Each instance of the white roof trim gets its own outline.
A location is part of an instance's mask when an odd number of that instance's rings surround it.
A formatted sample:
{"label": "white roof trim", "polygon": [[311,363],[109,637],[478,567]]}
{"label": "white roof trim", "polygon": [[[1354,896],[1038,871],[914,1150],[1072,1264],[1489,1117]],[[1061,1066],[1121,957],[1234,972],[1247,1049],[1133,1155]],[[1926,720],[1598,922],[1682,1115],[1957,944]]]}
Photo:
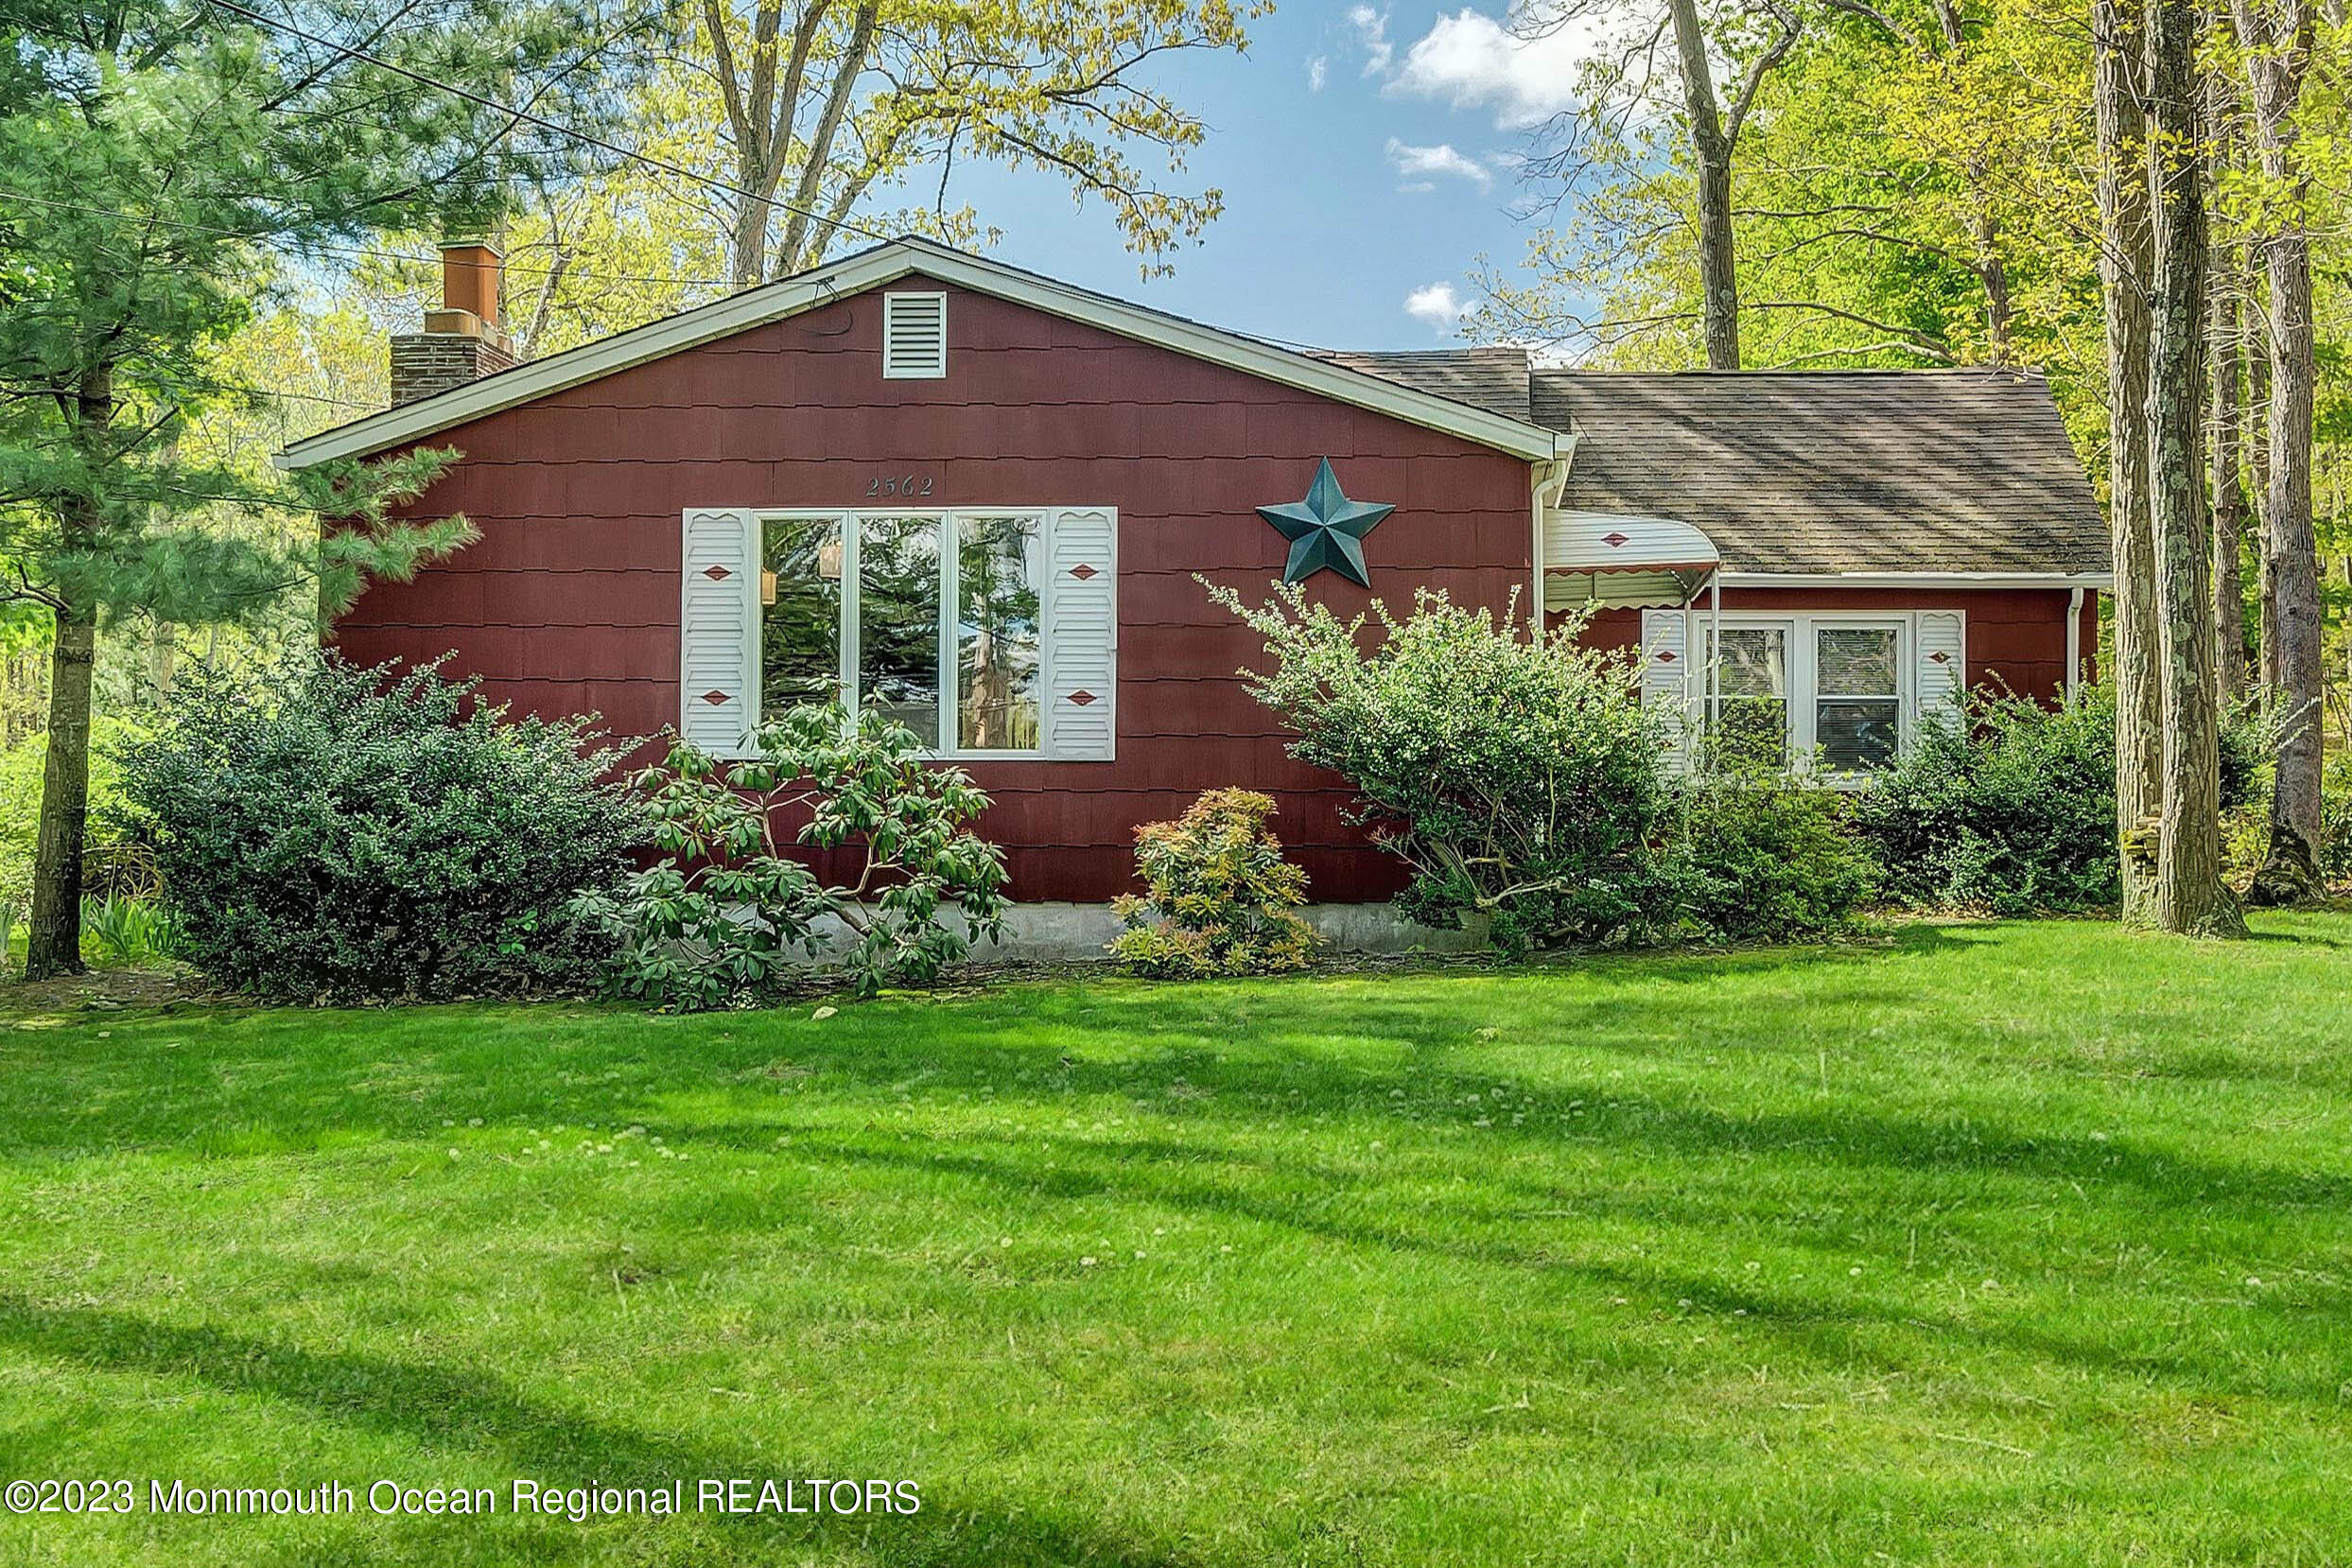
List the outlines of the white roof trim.
{"label": "white roof trim", "polygon": [[1759,587],[1833,587],[1837,586],[1942,589],[2060,588],[2112,589],[2114,580],[2111,572],[2069,573],[1978,571],[1912,572],[1784,572],[1726,569],[1719,574],[1726,586]]}
{"label": "white roof trim", "polygon": [[797,276],[759,287],[669,318],[338,427],[290,445],[274,460],[283,470],[373,454],[619,371],[915,274],[1009,301],[1528,459],[1550,459],[1569,442],[1566,435],[1349,369],[917,239],[903,236]]}

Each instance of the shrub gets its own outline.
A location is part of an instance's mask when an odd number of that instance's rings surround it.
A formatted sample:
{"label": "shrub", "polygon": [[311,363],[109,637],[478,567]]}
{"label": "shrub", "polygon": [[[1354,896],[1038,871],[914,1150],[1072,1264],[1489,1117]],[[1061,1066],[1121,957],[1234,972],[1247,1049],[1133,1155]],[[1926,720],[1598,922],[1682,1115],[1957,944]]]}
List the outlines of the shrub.
{"label": "shrub", "polygon": [[123,791],[154,846],[180,956],[220,984],[285,998],[439,998],[569,988],[592,982],[603,950],[596,933],[564,914],[581,892],[618,884],[643,818],[606,776],[619,758],[586,720],[509,720],[505,708],[478,701],[476,681],[444,681],[434,669],[355,668],[335,655],[305,651],[243,682],[200,669],[181,688],[159,732],[123,750]]}
{"label": "shrub", "polygon": [[1291,754],[1344,776],[1361,797],[1352,814],[1414,874],[1399,907],[1407,916],[1439,928],[1459,928],[1470,916],[1490,916],[1492,940],[1506,950],[1606,938],[1656,917],[1664,890],[1652,843],[1667,814],[1658,728],[1640,705],[1629,660],[1578,647],[1579,618],[1558,631],[1527,633],[1514,625],[1516,598],[1499,624],[1490,611],[1461,609],[1429,590],[1417,593],[1414,615],[1400,621],[1376,601],[1371,610],[1385,635],[1368,653],[1359,646],[1366,618],[1344,621],[1288,584],[1264,607],[1249,609],[1228,588],[1211,595],[1264,636],[1272,671],[1243,671],[1253,694],[1300,735]]}
{"label": "shrub", "polygon": [[2339,752],[2329,765],[2323,789],[2323,830],[2319,872],[2330,884],[2352,880],[2352,757]]}
{"label": "shrub", "polygon": [[[619,940],[608,980],[620,994],[690,1009],[752,1003],[772,994],[798,951],[812,961],[825,953],[829,915],[855,937],[838,962],[859,990],[869,994],[886,984],[928,982],[968,952],[972,939],[1001,934],[1004,874],[1001,852],[966,828],[990,802],[962,769],[927,765],[915,734],[870,709],[846,723],[840,706],[798,706],[757,730],[754,759],[724,765],[683,741],[633,781],[650,799],[656,845],[675,858],[635,875],[618,897],[590,897],[581,905]],[[777,818],[804,818],[793,842],[807,850],[854,852],[859,869],[851,882],[828,885],[810,865],[786,855],[777,839]],[[952,903],[965,929],[935,918]]]}
{"label": "shrub", "polygon": [[[2109,908],[2120,899],[2115,772],[2116,706],[2112,688],[2087,685],[2070,706],[2054,710],[2019,696],[1972,693],[1963,721],[1932,720],[1893,768],[1877,776],[1858,803],[1856,824],[1878,851],[1891,896],[1919,906],[1983,909],[2003,915]],[[2221,797],[2225,811],[2242,808],[2261,791],[2265,733],[2257,722],[2240,714],[2222,726]]]}
{"label": "shrub", "polygon": [[1685,924],[1706,933],[1733,939],[1769,939],[1831,933],[1853,927],[1857,912],[1878,894],[1881,877],[1875,858],[1852,828],[1852,799],[1842,793],[1758,769],[1720,771],[1692,777],[1681,787],[1668,859],[1678,912]]}
{"label": "shrub", "polygon": [[1116,905],[1126,928],[1108,949],[1134,972],[1164,979],[1277,973],[1301,967],[1312,955],[1315,933],[1295,909],[1305,900],[1306,873],[1284,859],[1280,840],[1267,826],[1277,807],[1271,797],[1229,788],[1204,793],[1176,821],[1146,825],[1137,829],[1137,869],[1148,891],[1144,897],[1124,897]]}

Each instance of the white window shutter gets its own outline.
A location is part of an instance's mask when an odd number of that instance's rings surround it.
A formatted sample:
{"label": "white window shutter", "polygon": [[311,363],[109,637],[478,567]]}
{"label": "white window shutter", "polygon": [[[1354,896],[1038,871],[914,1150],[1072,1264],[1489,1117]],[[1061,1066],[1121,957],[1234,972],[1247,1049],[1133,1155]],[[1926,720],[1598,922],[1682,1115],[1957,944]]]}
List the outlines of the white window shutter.
{"label": "white window shutter", "polygon": [[1642,640],[1641,700],[1644,706],[1662,713],[1667,736],[1667,758],[1678,769],[1687,767],[1690,759],[1693,668],[1689,641],[1691,616],[1683,609],[1652,609],[1642,611]]}
{"label": "white window shutter", "polygon": [[760,527],[756,514],[747,510],[688,509],[683,518],[681,623],[681,736],[704,751],[722,758],[743,755],[756,714]]}
{"label": "white window shutter", "polygon": [[1916,685],[1919,714],[1924,718],[1940,713],[1957,718],[1961,710],[1961,699],[1966,688],[1964,617],[1957,611],[1920,612],[1916,618]]}
{"label": "white window shutter", "polygon": [[1111,508],[1056,510],[1051,520],[1044,647],[1047,679],[1041,749],[1059,760],[1111,760],[1114,755],[1116,727],[1117,576],[1116,565],[1117,514]]}

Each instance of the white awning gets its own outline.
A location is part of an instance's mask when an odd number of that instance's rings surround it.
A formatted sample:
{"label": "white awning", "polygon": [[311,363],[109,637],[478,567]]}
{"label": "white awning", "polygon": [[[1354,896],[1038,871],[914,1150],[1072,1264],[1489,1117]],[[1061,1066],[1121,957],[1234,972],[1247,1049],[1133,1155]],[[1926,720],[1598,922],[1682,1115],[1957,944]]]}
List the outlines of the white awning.
{"label": "white awning", "polygon": [[1544,608],[1552,611],[1584,603],[1629,607],[1675,606],[1688,602],[1708,576],[1720,567],[1720,553],[1703,531],[1687,523],[1665,517],[1554,509],[1544,515]]}

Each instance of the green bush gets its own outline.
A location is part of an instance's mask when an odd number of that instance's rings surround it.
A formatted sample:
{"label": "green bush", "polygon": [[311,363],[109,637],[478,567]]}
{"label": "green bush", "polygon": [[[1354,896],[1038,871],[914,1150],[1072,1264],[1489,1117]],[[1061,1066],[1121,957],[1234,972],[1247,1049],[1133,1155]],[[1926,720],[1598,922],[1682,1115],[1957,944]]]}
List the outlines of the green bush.
{"label": "green bush", "polygon": [[475,681],[444,681],[434,669],[357,669],[332,654],[305,651],[241,681],[198,669],[180,688],[158,732],[122,751],[123,791],[141,828],[151,836],[180,955],[219,984],[282,998],[440,998],[578,987],[593,981],[605,949],[599,934],[565,913],[583,891],[618,884],[643,832],[642,815],[606,777],[619,758],[586,721],[509,720],[504,708],[479,703]]}
{"label": "green bush", "polygon": [[1267,826],[1277,807],[1265,794],[1229,788],[1204,793],[1176,821],[1145,825],[1137,829],[1137,869],[1148,891],[1144,897],[1124,897],[1115,905],[1126,927],[1108,948],[1133,972],[1163,979],[1278,973],[1302,967],[1312,956],[1315,934],[1296,910],[1306,898],[1304,869],[1285,861],[1280,840]]}
{"label": "green bush", "polygon": [[1877,896],[1882,875],[1869,845],[1854,831],[1851,796],[1838,791],[1755,769],[1736,769],[1696,775],[1682,785],[1667,859],[1678,912],[1685,925],[1706,934],[1739,940],[1767,940],[1834,933],[1853,928],[1858,912]]}
{"label": "green bush", "polygon": [[2322,878],[2332,884],[2352,881],[2352,756],[2339,751],[2331,760],[2323,786],[2323,839],[2319,868]]}
{"label": "green bush", "polygon": [[1291,754],[1346,778],[1360,797],[1353,816],[1413,872],[1400,912],[1431,926],[1457,929],[1473,916],[1490,917],[1492,940],[1506,951],[1605,938],[1641,929],[1661,915],[1667,889],[1652,845],[1668,814],[1657,723],[1642,708],[1627,660],[1577,646],[1581,620],[1532,636],[1515,622],[1515,600],[1499,623],[1490,611],[1455,608],[1441,593],[1419,592],[1412,617],[1399,620],[1376,601],[1372,612],[1383,635],[1365,650],[1366,618],[1344,621],[1288,584],[1266,606],[1251,609],[1228,588],[1211,593],[1264,637],[1272,671],[1244,672],[1253,694],[1300,735]]}
{"label": "green bush", "polygon": [[[758,727],[754,759],[724,765],[683,741],[633,782],[649,798],[655,845],[674,858],[639,872],[617,897],[594,895],[580,904],[620,944],[607,977],[617,992],[658,1003],[699,1009],[755,1003],[771,996],[799,953],[810,961],[825,954],[829,916],[855,938],[838,961],[861,993],[890,984],[928,982],[968,952],[972,940],[1001,933],[1004,874],[1001,851],[967,829],[990,802],[962,769],[929,765],[915,734],[869,709],[848,724],[839,706],[800,706]],[[830,884],[779,844],[778,820],[802,819],[793,841],[804,850],[854,852],[858,870],[853,881]],[[936,918],[951,903],[962,923]]]}
{"label": "green bush", "polygon": [[[1895,766],[1877,776],[1857,803],[1856,825],[1877,852],[1890,896],[1916,906],[1983,910],[2005,916],[2108,908],[2121,898],[2116,797],[2116,706],[2112,688],[2089,685],[2070,706],[2052,710],[2023,697],[1975,692],[1961,721],[1931,720]],[[2225,811],[2242,807],[2257,795],[2263,782],[2264,734],[2255,721],[2239,715],[2222,726],[2221,793]]]}

